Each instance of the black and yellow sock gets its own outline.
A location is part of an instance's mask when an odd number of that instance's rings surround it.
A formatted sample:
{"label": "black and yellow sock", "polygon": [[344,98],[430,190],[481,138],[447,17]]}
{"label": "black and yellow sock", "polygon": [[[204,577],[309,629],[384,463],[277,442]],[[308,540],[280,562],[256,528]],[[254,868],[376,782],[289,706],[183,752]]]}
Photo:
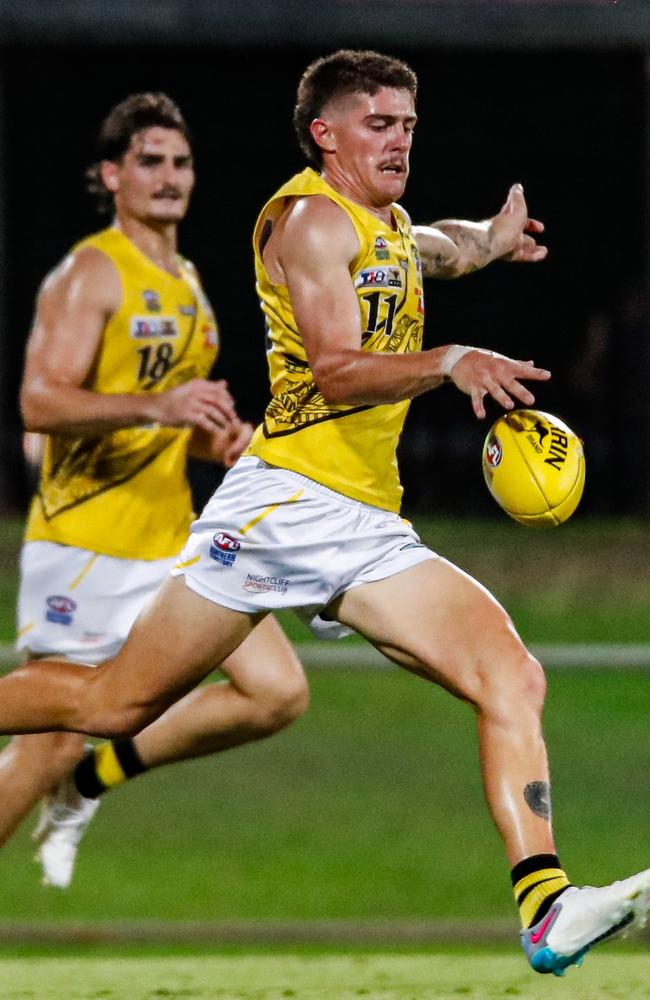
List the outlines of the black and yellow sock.
{"label": "black and yellow sock", "polygon": [[518,863],[512,870],[511,875],[516,903],[519,908],[522,926],[528,928],[534,925],[547,913],[555,899],[571,884],[560,866],[558,857],[553,854],[539,854],[527,858]]}
{"label": "black and yellow sock", "polygon": [[148,769],[143,763],[131,737],[97,745],[81,760],[74,772],[74,783],[80,794],[87,798],[97,798],[108,789],[117,785],[144,772]]}

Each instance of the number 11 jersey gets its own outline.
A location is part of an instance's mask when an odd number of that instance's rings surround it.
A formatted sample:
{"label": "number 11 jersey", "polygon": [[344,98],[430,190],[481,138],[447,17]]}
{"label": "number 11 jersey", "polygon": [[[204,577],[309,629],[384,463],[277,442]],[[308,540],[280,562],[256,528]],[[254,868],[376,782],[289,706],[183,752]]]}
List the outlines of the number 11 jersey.
{"label": "number 11 jersey", "polygon": [[261,212],[254,235],[257,288],[266,322],[268,358],[272,399],[247,451],[271,464],[298,472],[342,494],[371,505],[395,512],[399,511],[402,493],[397,464],[396,450],[410,401],[380,405],[329,405],[316,385],[292,310],[287,287],[271,283],[262,260],[262,246],[273,225],[293,199],[310,195],[325,195],[347,212],[359,240],[359,251],[349,267],[350,277],[358,295],[363,351],[393,354],[420,351],[422,344],[424,314],[421,271],[417,247],[408,216],[397,204],[392,206],[393,226],[388,226],[364,208],[342,196],[310,167],[282,186]]}

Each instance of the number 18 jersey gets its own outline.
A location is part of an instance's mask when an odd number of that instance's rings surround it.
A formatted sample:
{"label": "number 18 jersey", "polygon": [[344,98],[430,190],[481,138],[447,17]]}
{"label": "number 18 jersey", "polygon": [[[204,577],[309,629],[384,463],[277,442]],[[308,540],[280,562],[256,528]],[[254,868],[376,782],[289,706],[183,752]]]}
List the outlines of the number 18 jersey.
{"label": "number 18 jersey", "polygon": [[[184,544],[192,515],[191,498],[186,476],[186,453],[191,430],[153,425],[124,428],[87,438],[48,434],[38,490],[33,500],[26,529],[26,541],[46,540],[123,558],[153,560],[174,556]],[[108,228],[78,243],[72,252],[91,246],[109,256],[118,271],[122,288],[121,308],[107,321],[94,365],[83,387],[101,394],[161,393],[193,378],[207,378],[218,351],[219,337],[216,321],[192,264],[178,257],[178,278],[154,265],[118,228]]]}
{"label": "number 18 jersey", "polygon": [[267,354],[270,372],[272,399],[247,451],[273,465],[293,470],[353,499],[394,512],[399,511],[402,493],[397,464],[396,449],[410,401],[381,405],[331,405],[324,398],[316,385],[292,310],[288,288],[271,282],[262,261],[261,241],[294,198],[310,195],[326,195],[347,213],[359,239],[359,252],[348,268],[358,297],[363,351],[395,354],[422,350],[424,312],[419,257],[409,219],[399,206],[392,205],[393,227],[387,225],[359,205],[343,197],[310,167],[284,185],[261,211],[254,236],[257,288],[267,326]]}

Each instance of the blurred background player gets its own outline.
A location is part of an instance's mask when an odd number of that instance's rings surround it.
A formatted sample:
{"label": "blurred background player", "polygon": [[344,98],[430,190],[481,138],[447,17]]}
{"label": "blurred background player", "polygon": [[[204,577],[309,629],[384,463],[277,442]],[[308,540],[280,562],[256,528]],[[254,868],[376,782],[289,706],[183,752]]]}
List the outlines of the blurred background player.
{"label": "blurred background player", "polygon": [[[177,253],[177,226],[186,214],[195,178],[187,126],[177,106],[164,94],[135,94],[112,109],[102,126],[98,142],[99,163],[89,171],[91,187],[103,207],[115,209],[113,225],[79,242],[42,284],[28,350],[20,401],[27,427],[46,436],[39,484],[29,514],[22,554],[18,610],[19,647],[27,656],[56,656],[95,666],[116,654],[141,608],[163,580],[186,537],[191,517],[191,496],[186,474],[187,454],[231,466],[249,440],[252,428],[239,420],[225,381],[207,381],[220,346],[217,323],[193,265]],[[0,842],[4,843],[37,800],[46,795],[36,835],[45,881],[64,888],[71,879],[77,843],[99,802],[80,796],[71,782],[61,782],[84,754],[84,736],[55,733],[16,737],[0,755]],[[269,621],[255,635],[251,651],[295,671],[296,662],[276,623]],[[114,774],[121,758],[129,775],[142,768],[135,748],[125,740],[111,763]],[[193,725],[200,731],[201,703],[210,704],[210,692],[204,691],[193,708]],[[28,434],[25,441],[32,466],[36,458],[35,434]]]}

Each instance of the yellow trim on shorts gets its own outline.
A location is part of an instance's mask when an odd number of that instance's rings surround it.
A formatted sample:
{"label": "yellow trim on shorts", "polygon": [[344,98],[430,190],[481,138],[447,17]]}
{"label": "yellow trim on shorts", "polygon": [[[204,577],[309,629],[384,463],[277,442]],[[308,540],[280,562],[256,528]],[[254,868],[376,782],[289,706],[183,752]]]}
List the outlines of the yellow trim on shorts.
{"label": "yellow trim on shorts", "polygon": [[258,515],[238,530],[239,534],[244,535],[259,523],[266,517],[272,513],[284,504],[296,502],[302,495],[305,489],[301,489],[285,501],[278,502],[268,507]]}
{"label": "yellow trim on shorts", "polygon": [[193,565],[199,561],[201,557],[200,555],[196,555],[196,556],[182,562],[176,563],[173,568],[176,569],[181,569],[186,568]]}
{"label": "yellow trim on shorts", "polygon": [[32,621],[19,630],[17,634],[17,638],[21,638],[28,633],[34,628],[36,623]]}
{"label": "yellow trim on shorts", "polygon": [[94,751],[95,759],[95,766],[96,774],[100,782],[107,788],[109,788],[126,780],[126,775],[119,762],[112,744],[109,743],[98,746]]}
{"label": "yellow trim on shorts", "polygon": [[68,588],[69,591],[73,590],[80,585],[80,584],[90,571],[98,558],[99,558],[99,554],[95,553],[90,558],[84,567],[73,581]]}

